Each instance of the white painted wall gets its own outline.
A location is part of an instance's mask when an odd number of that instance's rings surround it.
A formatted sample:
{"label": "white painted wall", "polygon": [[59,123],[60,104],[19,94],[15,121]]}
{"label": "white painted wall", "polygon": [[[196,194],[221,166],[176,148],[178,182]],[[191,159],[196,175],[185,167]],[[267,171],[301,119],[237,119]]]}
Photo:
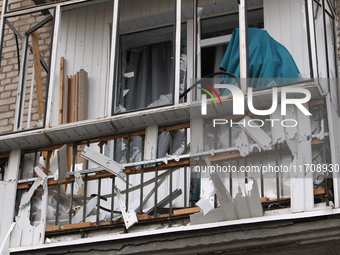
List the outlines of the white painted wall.
{"label": "white painted wall", "polygon": [[57,62],[57,69],[55,73],[55,84],[52,111],[52,126],[58,125],[58,104],[59,100],[60,62],[61,57],[65,57],[65,67],[64,72],[65,76],[73,75],[82,68],[88,73],[88,111],[87,113],[88,119],[92,119],[104,116],[105,112],[109,66],[110,32],[110,28],[109,23],[112,23],[112,16],[113,9],[112,2],[88,6],[65,11],[62,12],[61,22],[59,34]]}
{"label": "white painted wall", "polygon": [[307,33],[305,11],[304,0],[263,0],[264,10],[264,29],[276,40],[286,47],[293,57],[303,78],[307,78],[310,77],[309,59],[308,54]]}

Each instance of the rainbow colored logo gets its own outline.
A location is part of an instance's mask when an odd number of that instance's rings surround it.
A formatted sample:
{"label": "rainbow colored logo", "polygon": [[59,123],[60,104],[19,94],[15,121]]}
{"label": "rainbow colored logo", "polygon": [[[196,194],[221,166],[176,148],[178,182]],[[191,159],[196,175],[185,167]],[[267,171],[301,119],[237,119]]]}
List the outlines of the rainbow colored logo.
{"label": "rainbow colored logo", "polygon": [[[222,107],[222,102],[220,97],[215,89],[209,85],[201,83],[200,84],[208,88],[212,91],[214,92],[214,93],[217,97],[218,98],[221,105]],[[213,100],[216,106],[217,106],[217,103],[212,93],[208,91],[208,90],[201,87],[196,87],[199,89],[200,89],[208,94]]]}

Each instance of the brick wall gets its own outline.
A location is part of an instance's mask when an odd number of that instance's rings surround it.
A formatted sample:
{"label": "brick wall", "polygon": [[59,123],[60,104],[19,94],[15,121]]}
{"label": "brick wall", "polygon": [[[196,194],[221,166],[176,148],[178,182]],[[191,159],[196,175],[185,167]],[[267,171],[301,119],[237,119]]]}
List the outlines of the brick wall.
{"label": "brick wall", "polygon": [[[13,126],[17,96],[17,91],[19,79],[18,56],[15,35],[6,24],[4,35],[4,45],[2,53],[0,75],[0,132],[5,133],[13,130]],[[8,19],[19,32],[22,35],[30,28],[46,17],[40,12]],[[47,64],[49,64],[49,52],[51,41],[52,20],[47,24],[38,30],[39,46],[39,51],[44,58]],[[23,120],[23,129],[27,129],[27,124],[29,108],[30,96],[32,80],[33,64],[33,56],[31,51],[29,55],[27,78],[26,81],[26,87],[24,113]],[[39,118],[38,113],[36,91],[34,85],[31,115],[31,120],[30,127],[37,127]],[[10,10],[30,6],[34,4],[29,0],[9,0],[10,5],[9,6]],[[47,81],[47,73],[42,69],[42,75],[44,95],[45,96]],[[21,60],[22,41],[18,38],[19,50],[19,59]],[[31,46],[32,44],[32,40],[30,35],[28,41]],[[1,0],[0,6],[2,6],[2,2]]]}

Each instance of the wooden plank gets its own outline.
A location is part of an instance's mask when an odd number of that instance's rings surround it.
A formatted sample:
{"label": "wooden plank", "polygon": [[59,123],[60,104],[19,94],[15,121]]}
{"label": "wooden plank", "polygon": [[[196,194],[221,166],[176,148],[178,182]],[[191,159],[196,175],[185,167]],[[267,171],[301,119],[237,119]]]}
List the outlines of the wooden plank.
{"label": "wooden plank", "polygon": [[315,106],[324,104],[324,100],[323,99],[319,99],[317,100],[309,101],[308,104],[310,106]]}
{"label": "wooden plank", "polygon": [[44,116],[44,105],[43,88],[41,71],[40,56],[39,45],[38,32],[34,31],[32,34],[33,54],[33,58],[35,75],[36,88],[38,104],[38,110],[39,120],[42,120]]}
{"label": "wooden plank", "polygon": [[139,221],[142,220],[146,220],[151,219],[151,216],[146,214],[144,215],[137,215],[137,217]]}
{"label": "wooden plank", "polygon": [[67,224],[62,227],[62,230],[72,229],[81,228],[91,227],[91,222],[86,222],[82,223],[68,224]]}
{"label": "wooden plank", "polygon": [[234,152],[232,153],[221,155],[210,157],[209,158],[210,161],[213,162],[224,160],[225,160],[241,157],[239,152]]}
{"label": "wooden plank", "polygon": [[57,231],[61,229],[62,228],[58,225],[56,226],[49,226],[45,228],[45,232]]}
{"label": "wooden plank", "polygon": [[314,195],[319,195],[326,194],[325,189],[323,188],[319,188],[321,189],[314,189]]}
{"label": "wooden plank", "polygon": [[[284,198],[278,199],[280,200],[275,199],[271,199],[270,201],[270,199],[266,197],[262,197],[261,199],[261,203],[283,201],[289,200],[291,199],[290,197]],[[321,189],[314,189],[313,193],[315,194],[313,195],[322,195],[326,194],[325,189],[323,188],[319,188]]]}
{"label": "wooden plank", "polygon": [[10,153],[9,152],[7,153],[2,153],[0,154],[0,158],[8,158]]}
{"label": "wooden plank", "polygon": [[78,119],[78,113],[79,93],[79,72],[77,72],[76,75],[73,75],[73,81],[75,84],[75,93],[73,99],[73,103],[72,108],[74,112],[74,118],[73,122],[76,122]]}
{"label": "wooden plank", "polygon": [[65,80],[64,89],[63,93],[64,92],[63,96],[64,94],[63,105],[63,123],[68,123],[69,114],[68,112],[68,108],[69,92],[69,80],[68,76]]}
{"label": "wooden plank", "polygon": [[17,185],[17,189],[19,190],[22,189],[28,189],[29,188],[29,184],[27,183],[20,183]]}
{"label": "wooden plank", "polygon": [[[159,214],[158,216],[157,214],[157,219],[164,218],[168,218],[169,216],[169,214]],[[151,219],[155,219],[155,217],[154,216],[150,216],[153,218]]]}
{"label": "wooden plank", "polygon": [[[285,201],[288,201],[292,198],[288,197],[286,198],[274,199],[270,200],[268,199],[267,201],[263,201],[266,203],[275,202]],[[261,201],[262,203],[262,198]]]}
{"label": "wooden plank", "polygon": [[[76,82],[77,80],[77,103],[76,107],[77,109],[76,114],[76,119],[77,121],[81,121],[87,119],[87,80],[88,76],[87,72],[82,69],[77,73]],[[80,157],[80,153],[81,153],[85,146],[86,145],[79,145],[77,146],[76,157],[76,161],[77,165],[82,163],[84,167],[86,162],[85,158]],[[83,185],[80,190],[78,192],[79,194],[83,194]]]}
{"label": "wooden plank", "polygon": [[87,118],[87,80],[88,76],[87,72],[82,69],[79,72],[79,76],[77,77],[78,93],[78,113],[77,120],[79,121],[86,120]]}
{"label": "wooden plank", "polygon": [[64,89],[64,57],[61,57],[60,60],[60,76],[59,93],[59,116],[58,125],[63,124],[63,109]]}
{"label": "wooden plank", "polygon": [[72,76],[68,78],[68,96],[67,113],[67,123],[74,122],[75,118],[73,109],[74,99],[75,89],[76,83],[75,85],[73,76]]}
{"label": "wooden plank", "polygon": [[173,211],[173,215],[181,215],[194,213],[202,211],[201,210],[201,208],[199,207],[191,207],[193,208],[188,208],[176,210]]}
{"label": "wooden plank", "polygon": [[266,202],[270,201],[269,200],[268,197],[261,197],[261,203]]}
{"label": "wooden plank", "polygon": [[109,221],[105,222],[100,222],[99,225],[100,226],[110,225],[112,223]]}

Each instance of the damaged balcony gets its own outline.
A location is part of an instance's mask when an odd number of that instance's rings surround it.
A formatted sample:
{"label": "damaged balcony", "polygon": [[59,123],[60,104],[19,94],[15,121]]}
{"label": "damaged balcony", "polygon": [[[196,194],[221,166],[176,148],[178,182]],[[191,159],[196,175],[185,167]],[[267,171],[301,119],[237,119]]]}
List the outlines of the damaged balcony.
{"label": "damaged balcony", "polygon": [[[75,0],[47,3],[20,10],[7,10],[2,13],[2,26],[21,40],[21,54],[16,99],[16,116],[13,130],[0,136],[0,193],[9,199],[0,202],[0,230],[0,239],[12,253],[58,246],[60,242],[91,243],[95,238],[120,239],[131,236],[172,233],[247,224],[339,214],[340,198],[339,172],[331,171],[331,167],[338,167],[340,138],[337,132],[340,128],[335,33],[335,10],[330,1],[284,0],[214,1],[203,0],[145,1],[90,1]],[[281,96],[288,95],[290,99],[301,99],[301,94],[284,92],[299,89],[310,92],[310,98],[302,105],[312,116],[305,115],[297,105],[286,104],[287,114],[281,114]],[[22,34],[15,21],[16,16],[31,14],[43,16],[41,21],[31,26]],[[46,25],[54,28],[50,38],[51,49],[46,56],[40,57],[43,47],[34,37],[46,29]],[[222,86],[230,84],[241,91],[245,108],[243,114],[234,114],[236,97]],[[276,106],[278,110],[259,117],[250,112],[248,98],[252,98],[253,108],[264,111]],[[288,119],[304,125],[288,127],[279,124]],[[255,130],[241,123],[263,123]],[[267,169],[280,167],[284,170],[269,173]],[[219,167],[226,170],[219,173],[210,170]],[[268,53],[277,51],[277,55],[268,57]],[[203,115],[203,101],[207,107]],[[280,65],[282,59],[287,65]]]}
{"label": "damaged balcony", "polygon": [[[141,3],[135,0],[131,6],[123,2],[118,10],[119,2],[106,1],[102,2],[64,1],[47,6],[41,5],[23,10],[10,9],[4,16],[4,26],[20,39],[31,38],[31,32],[37,33],[52,21],[55,32],[51,38],[50,62],[40,58],[43,71],[42,77],[49,76],[49,80],[45,79],[42,85],[37,85],[39,75],[39,58],[31,59],[30,44],[23,44],[21,49],[29,62],[25,64],[25,58],[21,58],[22,71],[16,101],[16,115],[12,132],[4,132],[0,142],[0,152],[7,152],[16,148],[34,148],[67,142],[135,131],[152,124],[160,126],[189,122],[189,112],[191,92],[185,97],[181,97],[194,81],[193,77],[203,77],[219,70],[221,61],[232,36],[233,29],[239,26],[238,4],[231,1],[217,1],[216,5],[207,1],[198,2],[196,6],[189,1],[172,2],[153,10],[136,11]],[[286,85],[307,87],[311,91],[312,99],[318,99],[330,92],[333,104],[338,109],[336,60],[334,59],[335,45],[332,41],[332,30],[334,15],[332,6],[326,6],[314,1],[309,2],[279,3],[255,0],[248,3],[248,19],[249,27],[263,29],[279,43],[285,46],[295,62],[299,73],[297,78],[283,84],[271,83],[259,87],[248,84],[258,91],[258,109],[267,108],[267,101],[261,98],[269,87]],[[144,79],[155,80],[145,87],[137,85],[146,83],[138,78],[144,74],[140,67],[136,66],[135,61],[150,61],[146,49],[150,47],[150,52],[164,49],[166,68],[157,70],[158,63],[150,65],[149,71],[162,74],[158,78],[147,77]],[[27,30],[23,38],[15,26],[14,16],[32,12],[47,17]],[[295,12],[294,20],[282,22],[274,21],[278,15],[284,17],[289,8]],[[34,111],[36,97],[39,97],[39,121],[36,122],[37,115]],[[239,72],[238,77],[248,77],[244,70],[225,70],[235,74]],[[146,98],[145,91],[157,91],[150,98],[137,101],[132,98]],[[288,27],[292,22],[296,22],[294,31],[288,31],[290,36],[285,36]],[[35,95],[34,87],[40,87],[40,95]],[[57,12],[51,11],[52,5],[61,9]],[[320,54],[325,47],[327,51],[326,58]],[[96,22],[83,22],[101,16]],[[244,58],[240,58],[240,66],[244,66]],[[320,78],[332,78],[332,83]],[[246,91],[246,84],[241,84],[242,90]],[[198,25],[193,22],[194,17],[199,21]],[[315,15],[314,19],[310,16],[314,9]],[[240,41],[245,35],[239,33]],[[324,16],[327,22],[322,26]],[[33,70],[33,62],[38,67]],[[318,36],[314,38],[314,29]],[[162,43],[157,38],[164,38]],[[235,33],[234,40],[238,39]]]}
{"label": "damaged balcony", "polygon": [[[286,166],[302,164],[309,162],[325,165],[331,163],[329,148],[329,130],[322,101],[311,101],[308,108],[313,115],[310,119],[292,107],[289,117],[296,118],[300,121],[310,121],[309,130],[292,129],[287,134],[282,127],[266,125],[261,131],[261,136],[254,135],[251,130],[244,129],[240,126],[212,128],[212,119],[201,120],[193,120],[189,123],[161,128],[155,125],[136,132],[89,140],[33,150],[24,150],[22,154],[15,154],[21,158],[17,191],[16,224],[11,233],[15,236],[22,235],[21,239],[11,239],[12,247],[41,244],[46,241],[41,239],[27,240],[23,231],[31,231],[33,235],[45,234],[47,242],[56,242],[66,240],[71,233],[75,238],[97,236],[110,229],[111,233],[119,234],[123,230],[130,233],[167,226],[187,226],[221,222],[222,225],[285,219],[289,217],[308,217],[314,215],[338,213],[335,207],[336,179],[334,175],[329,173],[320,173],[316,175],[298,176],[291,178],[290,173],[268,173],[264,167],[256,173],[236,172],[228,172],[220,174],[197,170],[197,168],[221,165],[230,165],[239,169],[243,166]],[[202,151],[195,151],[200,141],[199,137],[205,137],[202,141]],[[5,192],[11,182],[2,182],[1,187]],[[240,123],[244,117],[234,116],[234,120]],[[213,137],[219,137],[219,143],[211,142]],[[273,116],[266,116],[263,118],[278,118],[275,112]],[[5,174],[10,171],[10,164],[5,170]]]}

